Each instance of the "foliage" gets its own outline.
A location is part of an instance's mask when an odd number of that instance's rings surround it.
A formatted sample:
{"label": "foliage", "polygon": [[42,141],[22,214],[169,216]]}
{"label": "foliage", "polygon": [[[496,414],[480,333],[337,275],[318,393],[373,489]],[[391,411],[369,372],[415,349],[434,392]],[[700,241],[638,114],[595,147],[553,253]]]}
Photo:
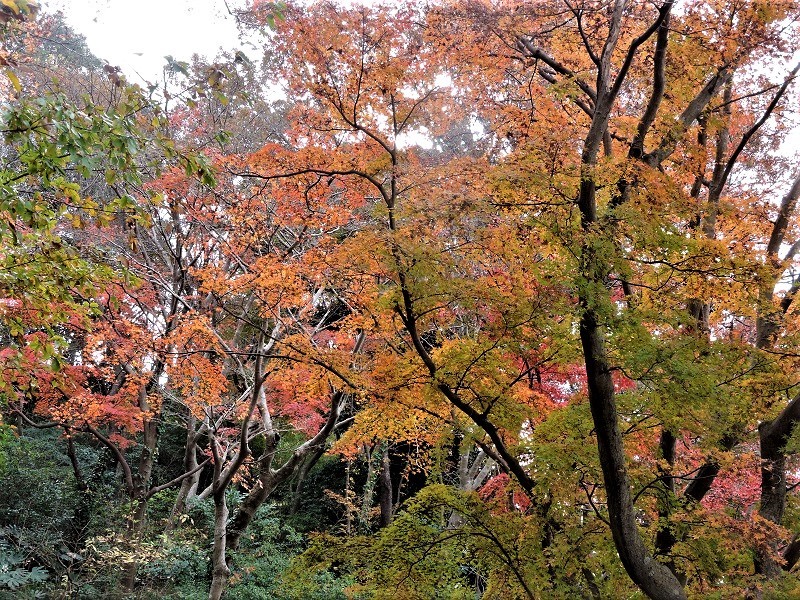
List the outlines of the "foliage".
{"label": "foliage", "polygon": [[185,528],[170,536],[158,535],[139,540],[134,546],[128,540],[111,532],[91,538],[86,543],[87,562],[84,571],[91,574],[88,582],[96,588],[101,581],[107,581],[106,585],[115,585],[114,579],[125,565],[135,560],[139,563],[138,577],[146,589],[171,589],[175,586],[191,585],[203,582],[208,572],[208,557],[202,545],[197,542],[203,539],[201,531],[189,528]]}
{"label": "foliage", "polygon": [[21,555],[10,550],[3,540],[0,540],[0,589],[5,588],[11,590],[15,590],[29,585],[43,582],[47,580],[48,574],[46,570],[40,566],[34,566],[30,568],[24,568],[25,558]]}
{"label": "foliage", "polygon": [[72,475],[57,438],[47,431],[31,437],[12,436],[5,439],[0,450],[4,456],[5,463],[0,468],[0,478],[4,491],[0,500],[0,537],[9,549],[24,553],[27,559],[32,559],[49,570],[61,569],[61,558],[80,537],[81,532],[75,529],[80,525],[76,519],[81,496],[73,484]]}
{"label": "foliage", "polygon": [[[221,598],[596,598],[643,594],[654,598],[792,596],[797,586],[798,522],[798,278],[800,177],[796,160],[777,151],[796,121],[796,68],[787,63],[800,38],[797,3],[711,0],[687,4],[546,0],[518,5],[464,1],[382,7],[256,2],[239,12],[243,26],[269,29],[261,69],[239,51],[189,63],[168,56],[164,87],[146,96],[114,68],[87,57],[54,60],[58,83],[46,88],[39,29],[18,3],[4,3],[8,97],[0,123],[7,140],[0,167],[0,381],[5,417],[21,428],[0,427],[0,475],[13,491],[0,499],[0,524],[20,581],[46,568],[63,593],[95,598],[116,585],[120,594]],[[85,98],[70,84],[96,69],[106,75],[105,93]],[[59,568],[64,548],[82,558]],[[37,522],[45,525],[39,546],[29,537]],[[281,87],[280,101],[266,93],[265,80]],[[82,44],[51,23],[74,50]],[[70,533],[73,515],[84,525]]]}
{"label": "foliage", "polygon": [[[570,598],[587,594],[588,586],[585,576],[592,568],[583,555],[575,564],[569,564],[579,545],[587,543],[587,539],[575,539],[554,544],[548,551],[565,558],[564,580],[554,582],[541,553],[541,527],[532,520],[508,510],[506,495],[486,503],[475,493],[462,493],[441,485],[431,485],[418,494],[390,526],[380,531],[373,539],[366,537],[339,539],[329,535],[315,536],[310,547],[293,566],[289,575],[299,581],[319,572],[351,577],[356,581],[347,591],[355,597],[387,598],[397,594],[410,598],[438,598],[473,597],[477,594],[485,598],[528,598],[536,591],[553,598]],[[606,581],[600,584],[610,592],[619,589],[620,581]],[[583,535],[593,535],[589,529]]]}

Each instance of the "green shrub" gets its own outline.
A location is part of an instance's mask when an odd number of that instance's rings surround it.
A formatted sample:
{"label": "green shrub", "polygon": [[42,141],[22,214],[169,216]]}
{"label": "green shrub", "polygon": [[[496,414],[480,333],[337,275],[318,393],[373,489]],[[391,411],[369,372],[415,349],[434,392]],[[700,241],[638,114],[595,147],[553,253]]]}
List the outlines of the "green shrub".
{"label": "green shrub", "polygon": [[22,592],[22,588],[41,583],[47,580],[49,576],[47,571],[42,566],[30,566],[24,555],[18,552],[13,551],[5,541],[0,539],[0,591],[12,590],[16,593]]}

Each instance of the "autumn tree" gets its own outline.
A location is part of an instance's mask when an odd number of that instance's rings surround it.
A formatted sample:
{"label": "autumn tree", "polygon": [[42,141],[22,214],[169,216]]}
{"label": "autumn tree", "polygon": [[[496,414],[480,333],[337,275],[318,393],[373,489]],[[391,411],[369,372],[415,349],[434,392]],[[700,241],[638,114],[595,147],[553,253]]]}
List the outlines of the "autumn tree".
{"label": "autumn tree", "polygon": [[[555,490],[539,487],[520,433],[536,437],[577,407],[566,407],[553,391],[580,356],[599,460],[591,488],[572,478],[608,526],[616,549],[631,579],[650,597],[683,598],[689,565],[675,560],[674,546],[687,539],[675,523],[681,511],[697,511],[721,466],[720,452],[743,451],[754,422],[788,383],[779,364],[763,358],[764,334],[749,338],[734,325],[759,319],[788,263],[755,295],[769,210],[754,218],[745,207],[764,191],[748,184],[748,169],[770,169],[767,144],[785,132],[780,110],[794,75],[790,65],[777,83],[763,80],[758,62],[766,55],[787,58],[792,6],[702,4],[677,13],[670,1],[653,7],[617,2],[612,5],[547,3],[513,9],[478,4],[381,12],[318,5],[313,19],[290,8],[278,35],[278,71],[296,105],[297,135],[292,155],[271,148],[242,174],[291,186],[313,179],[363,194],[372,218],[354,217],[353,231],[336,250],[351,271],[355,255],[380,285],[350,302],[374,320],[369,333],[384,349],[372,375],[380,413],[387,418],[394,406],[403,413],[383,421],[389,428],[405,421],[408,406],[446,424],[448,404],[456,408],[494,458],[532,498],[545,550],[565,524],[552,513]],[[419,149],[414,140],[440,134],[465,119],[474,124],[471,156],[447,156]],[[779,472],[778,442],[765,442],[765,492]],[[660,557],[654,556],[642,528],[650,521]],[[646,462],[633,468],[627,450],[633,443]],[[661,441],[647,437],[647,420],[662,427]],[[693,450],[676,458],[677,442],[690,437]],[[775,425],[775,440],[785,440],[788,430]],[[641,503],[656,512],[643,521]],[[676,486],[685,477],[693,480],[684,490]],[[779,217],[773,236],[783,239]],[[757,553],[768,547],[756,536]]]}
{"label": "autumn tree", "polygon": [[[148,311],[152,303],[132,301],[137,283],[112,244],[89,242],[109,235],[124,246],[135,241],[132,231],[148,218],[134,200],[148,174],[156,173],[167,162],[179,162],[190,175],[199,171],[209,183],[210,175],[201,157],[181,152],[161,128],[162,116],[147,100],[139,87],[129,85],[114,68],[104,67],[55,16],[35,21],[19,18],[5,28],[10,99],[2,115],[6,143],[2,170],[4,298],[3,396],[20,426],[62,427],[79,487],[90,493],[74,454],[73,437],[83,431],[109,450],[122,472],[124,489],[134,505],[131,533],[135,535],[142,523],[147,499],[161,490],[181,482],[181,477],[163,487],[150,481],[157,448],[157,422],[162,401],[157,392],[164,365],[158,356]],[[23,16],[25,3],[5,5]],[[139,437],[136,462],[127,453]]]}
{"label": "autumn tree", "polygon": [[[720,327],[732,314],[752,315],[753,299],[747,297],[747,282],[756,289],[760,259],[754,242],[737,240],[744,233],[720,227],[724,220],[721,197],[736,205],[730,194],[754,195],[755,191],[729,181],[741,159],[748,157],[753,168],[770,168],[758,145],[763,142],[761,127],[774,117],[797,70],[788,69],[785,80],[765,85],[754,73],[762,52],[781,53],[789,33],[782,20],[791,6],[696,6],[677,16],[668,1],[651,13],[618,2],[602,18],[593,5],[566,5],[566,14],[579,35],[564,38],[554,30],[544,35],[517,29],[517,37],[508,42],[552,90],[573,86],[571,125],[580,144],[580,159],[572,162],[580,178],[571,194],[580,212],[581,233],[575,233],[578,276],[575,294],[580,306],[580,337],[586,368],[588,393],[598,446],[611,530],[619,556],[633,580],[651,597],[683,597],[684,572],[668,556],[676,536],[672,525],[661,526],[659,551],[665,550],[671,573],[652,559],[637,530],[638,522],[628,480],[623,438],[616,401],[620,388],[613,375],[618,368],[631,377],[623,358],[643,349],[626,347],[626,343],[643,344],[643,338],[624,333],[637,318],[654,335],[664,336],[666,323],[647,314],[647,301],[663,308],[666,298],[678,299],[662,277],[683,272],[683,304],[691,320],[678,323],[677,333]],[[785,380],[772,371],[773,361],[764,361],[732,335],[726,345],[715,343],[723,335],[717,332],[699,346],[710,346],[693,359],[719,372],[718,355],[739,366],[728,381],[738,380],[753,371],[774,379],[760,392],[775,393]],[[733,393],[712,437],[728,450],[738,444],[749,425],[740,419],[747,406],[762,406],[762,396]],[[689,49],[708,40],[695,20],[702,16],[721,25],[716,42],[692,72],[674,70]],[[675,422],[664,405],[649,408],[665,422],[659,451],[668,465],[675,464],[675,440],[688,424]],[[700,467],[699,476],[685,489],[683,499],[690,504],[703,498],[720,467],[715,458]],[[698,240],[694,243],[669,247],[657,229]],[[635,73],[649,73],[638,96],[629,96]],[[652,69],[637,68],[646,47],[652,47]],[[668,495],[676,493],[672,471],[660,476]],[[694,157],[701,151],[694,168],[684,175],[685,163],[673,156]],[[782,226],[780,216],[773,228],[773,252],[777,252]],[[697,372],[686,382],[702,393],[702,374]],[[560,13],[543,9],[532,15],[546,20]],[[758,350],[764,345],[763,332],[751,341]],[[681,31],[684,43],[675,42],[670,31]],[[762,458],[775,452],[762,444]],[[770,513],[766,497],[762,497],[762,511]],[[649,374],[640,385],[644,388],[651,386]],[[714,297],[717,314],[709,321]],[[764,471],[772,476],[776,469],[769,464]],[[766,478],[761,492],[770,494]],[[775,279],[766,288],[772,297]],[[765,98],[759,102],[746,102],[751,97]],[[690,399],[701,406],[703,396]],[[780,135],[781,125],[769,135]],[[678,93],[684,100],[676,105]]]}
{"label": "autumn tree", "polygon": [[[324,256],[336,225],[334,211],[328,222],[321,199],[295,193],[279,193],[247,178],[234,177],[225,172],[254,159],[246,154],[223,156],[208,149],[220,174],[212,188],[174,168],[149,184],[148,226],[135,226],[131,238],[110,238],[108,243],[143,284],[127,302],[150,323],[156,365],[163,365],[158,386],[187,432],[184,462],[187,476],[183,481],[173,514],[180,513],[191,499],[212,498],[216,509],[211,597],[220,597],[230,574],[228,548],[235,549],[257,511],[279,485],[296,475],[311,454],[320,454],[345,405],[353,400],[352,364],[360,346],[358,328],[347,320],[350,311],[330,288]],[[308,436],[279,464],[276,454],[283,427],[294,427]],[[205,118],[201,113],[181,122],[183,141],[191,143],[206,135]],[[228,520],[227,492],[236,484],[249,492]],[[204,461],[210,460],[213,468],[208,487],[198,488]],[[203,110],[200,101],[191,110]]]}
{"label": "autumn tree", "polygon": [[[394,12],[388,20],[365,8],[346,11],[320,5],[312,18],[289,7],[285,24],[279,25],[280,79],[287,80],[287,93],[296,103],[290,149],[267,147],[238,175],[258,178],[287,193],[300,187],[307,194],[327,193],[347,234],[326,252],[348,303],[360,317],[375,364],[369,375],[371,402],[357,417],[349,438],[356,441],[375,434],[376,421],[385,430],[379,436],[394,441],[414,440],[432,447],[455,430],[469,430],[469,437],[504,470],[514,474],[518,483],[534,500],[534,510],[545,531],[553,529],[547,513],[552,501],[524,468],[519,435],[528,430],[559,402],[543,391],[563,378],[561,367],[575,355],[561,349],[559,339],[567,337],[572,302],[558,287],[555,262],[545,261],[550,245],[543,238],[539,247],[520,243],[520,235],[540,240],[532,228],[497,215],[497,207],[487,200],[490,186],[483,175],[504,152],[503,141],[480,135],[486,152],[428,151],[415,145],[414,137],[430,134],[443,140],[471,117],[468,100],[450,80],[457,73],[441,60],[418,21],[415,7]],[[548,531],[540,542],[545,547],[552,542]],[[465,142],[470,151],[482,145]],[[310,92],[316,102],[304,100]]]}
{"label": "autumn tree", "polygon": [[[270,31],[262,83],[248,58],[238,54],[192,65],[170,58],[167,84],[185,83],[182,95],[163,90],[164,114],[125,95],[107,72],[121,116],[64,100],[27,103],[23,92],[7,123],[15,166],[7,168],[7,255],[17,257],[3,317],[8,324],[5,392],[27,420],[46,416],[72,432],[85,431],[116,456],[128,495],[142,510],[153,492],[180,483],[171,526],[192,501],[210,499],[214,504],[211,598],[221,598],[258,509],[293,477],[302,479],[325,451],[366,458],[362,498],[353,499],[349,469],[341,502],[345,510],[344,538],[320,537],[299,565],[347,569],[357,592],[418,596],[472,590],[494,597],[600,597],[641,592],[655,599],[797,588],[791,569],[800,555],[796,517],[797,326],[796,319],[798,166],[779,150],[793,119],[797,7],[788,2],[553,2],[520,5],[474,2],[374,7],[257,3],[239,16]],[[41,303],[30,286],[55,272],[50,261],[28,273],[21,258],[36,243],[83,258],[84,278],[44,286],[62,293]],[[182,474],[166,482],[151,477],[160,426],[185,430]],[[163,157],[161,174],[144,183],[126,174],[151,156]],[[151,119],[146,152],[137,137],[146,112]],[[123,153],[109,165],[98,158],[106,147]],[[241,503],[228,507],[231,489],[242,491]]]}

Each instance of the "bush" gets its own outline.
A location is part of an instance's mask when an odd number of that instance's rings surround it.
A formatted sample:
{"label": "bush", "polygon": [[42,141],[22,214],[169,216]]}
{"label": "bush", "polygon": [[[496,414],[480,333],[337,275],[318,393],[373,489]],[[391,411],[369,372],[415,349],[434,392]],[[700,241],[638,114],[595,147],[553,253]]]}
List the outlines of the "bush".
{"label": "bush", "polygon": [[48,572],[40,566],[29,566],[24,555],[11,549],[6,541],[0,539],[0,591],[5,595],[9,590],[19,595],[23,592],[23,588],[42,583],[48,579]]}
{"label": "bush", "polygon": [[240,550],[233,554],[234,562],[234,571],[227,596],[231,600],[346,600],[343,592],[344,582],[324,573],[314,577],[311,585],[293,586],[284,576],[291,566],[294,558],[304,550],[306,543],[304,536],[283,521],[274,505],[265,505],[260,508],[247,534],[243,538]]}
{"label": "bush", "polygon": [[0,551],[0,590],[15,590],[13,596],[20,597],[31,587],[39,591],[46,578],[57,579],[78,555],[72,552],[80,537],[75,517],[80,505],[81,495],[77,490],[71,468],[62,453],[61,440],[55,431],[33,431],[30,436],[19,437],[9,433],[9,428],[3,428],[4,432],[0,439]]}

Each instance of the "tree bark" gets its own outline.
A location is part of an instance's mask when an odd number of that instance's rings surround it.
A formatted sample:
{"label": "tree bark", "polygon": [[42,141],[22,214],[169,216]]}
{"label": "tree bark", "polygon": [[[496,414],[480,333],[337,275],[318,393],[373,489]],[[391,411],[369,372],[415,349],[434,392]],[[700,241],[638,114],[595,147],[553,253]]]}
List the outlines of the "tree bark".
{"label": "tree bark", "polygon": [[614,387],[602,323],[597,312],[599,303],[608,302],[605,287],[609,266],[597,253],[598,220],[594,174],[599,149],[608,124],[609,116],[636,47],[660,27],[671,9],[671,2],[665,3],[655,24],[630,46],[625,63],[613,80],[611,76],[611,57],[618,41],[625,7],[625,0],[617,0],[614,4],[607,40],[598,63],[597,102],[582,154],[582,179],[577,203],[581,214],[581,222],[585,237],[581,250],[581,270],[586,282],[578,295],[581,308],[580,334],[585,364],[590,408],[594,424],[608,508],[610,529],[621,560],[630,577],[648,596],[657,600],[673,600],[686,598],[681,584],[667,567],[657,562],[646,547],[638,530],[625,457],[623,440],[619,425]]}
{"label": "tree bark", "polygon": [[[768,434],[769,423],[759,426],[759,432],[761,455],[761,488],[759,514],[762,518],[779,525],[782,521],[785,510],[786,498],[785,458],[782,448],[784,441],[777,440]],[[779,576],[783,570],[774,555],[777,551],[777,538],[768,542],[766,548],[761,548],[756,552],[755,565],[756,572],[771,578]]]}
{"label": "tree bark", "polygon": [[382,457],[382,466],[380,474],[379,499],[380,513],[380,526],[385,527],[391,524],[393,516],[393,489],[391,475],[391,464],[388,443]]}
{"label": "tree bark", "polygon": [[359,521],[360,529],[364,532],[369,531],[369,526],[370,514],[373,504],[375,486],[377,478],[375,461],[377,453],[379,461],[382,457],[382,453],[379,446],[371,449],[365,445],[364,449],[367,457],[367,474],[362,494],[361,508],[359,514]]}
{"label": "tree bark", "polygon": [[800,536],[795,535],[789,544],[785,549],[783,554],[784,562],[784,571],[790,571],[795,566],[800,558]]}
{"label": "tree bark", "polygon": [[[131,498],[135,505],[134,513],[129,527],[128,538],[134,546],[139,542],[146,523],[148,497],[147,492],[151,478],[154,463],[158,434],[156,421],[146,418],[143,424],[143,443],[137,470],[133,476],[134,487]],[[134,559],[126,566],[121,583],[122,590],[133,591],[138,570],[138,561]],[[146,388],[142,387],[140,391],[140,406],[145,410],[149,410],[149,404],[146,399],[147,393]]]}
{"label": "tree bark", "polygon": [[[759,436],[761,460],[761,491],[759,513],[761,517],[777,525],[781,524],[785,510],[787,489],[786,483],[784,446],[795,424],[800,422],[800,395],[797,395],[774,420],[759,424]],[[774,288],[785,266],[779,255],[791,217],[800,198],[800,175],[797,175],[789,191],[782,199],[778,216],[774,223],[767,249],[767,256],[774,268],[775,274],[762,283],[759,293],[760,306],[756,326],[756,348],[767,348],[772,344],[779,327],[781,320],[793,301],[793,295],[788,293],[777,309],[773,305]],[[775,558],[778,540],[772,540],[765,548],[756,552],[755,568],[757,572],[770,578],[777,577],[783,570]],[[800,69],[800,63],[793,73]]]}
{"label": "tree bark", "polygon": [[227,530],[227,522],[229,513],[225,496],[225,490],[214,492],[215,519],[214,526],[214,535],[212,557],[212,582],[209,594],[209,600],[220,600],[227,584],[230,574],[230,570],[227,564],[227,550],[226,546]]}
{"label": "tree bark", "polygon": [[[146,498],[133,499],[136,507],[130,522],[127,534],[128,540],[134,550],[139,542],[143,532],[146,518],[147,500]],[[139,564],[135,556],[130,562],[126,563],[120,585],[123,592],[128,593],[132,591],[135,586],[136,577]]]}
{"label": "tree bark", "polygon": [[597,311],[600,305],[610,302],[605,286],[610,266],[599,255],[596,248],[599,236],[613,234],[599,229],[594,174],[599,150],[612,108],[636,48],[659,28],[671,10],[671,1],[662,5],[657,22],[631,44],[625,63],[612,81],[611,58],[619,38],[625,6],[625,0],[618,0],[614,3],[607,40],[598,63],[597,102],[582,154],[582,179],[577,200],[584,234],[581,250],[581,271],[585,281],[578,295],[581,309],[580,334],[587,378],[589,403],[594,425],[608,508],[610,530],[618,553],[627,573],[646,595],[656,600],[681,600],[687,597],[680,582],[667,567],[655,560],[646,546],[638,529],[625,456],[623,439],[619,425],[614,387],[602,323]]}
{"label": "tree bark", "polygon": [[[178,494],[176,498],[167,524],[166,531],[170,531],[174,528],[177,518],[185,511],[187,501],[196,495],[201,473],[198,469],[195,473],[182,481]],[[190,413],[187,422],[187,430],[186,443],[184,451],[184,472],[190,472],[196,469],[199,465],[197,461],[197,439],[200,433],[195,431],[196,423],[196,417]]]}
{"label": "tree bark", "polygon": [[[275,489],[297,473],[307,456],[323,446],[338,422],[345,394],[340,391],[332,393],[330,413],[325,423],[315,436],[298,447],[280,468],[272,469],[273,459],[278,446],[279,437],[270,424],[267,428],[265,453],[260,458],[257,465],[258,481],[239,506],[228,528],[227,539],[227,546],[234,550],[238,548],[242,536],[254,518],[258,509],[269,497]],[[264,412],[263,418],[268,422],[272,423],[265,405],[261,408]]]}
{"label": "tree bark", "polygon": [[260,475],[257,483],[243,500],[236,510],[227,532],[227,544],[229,549],[237,550],[242,536],[253,520],[258,509],[270,496],[280,483],[275,477],[274,471],[270,470]]}
{"label": "tree bark", "polygon": [[638,530],[625,459],[623,441],[619,425],[610,367],[607,363],[605,345],[594,311],[587,308],[581,320],[580,332],[584,353],[589,391],[589,401],[597,438],[598,449],[605,487],[611,532],[622,563],[633,581],[639,586],[646,595],[655,600],[677,600],[687,598],[680,583],[668,568],[654,559],[646,547]]}
{"label": "tree bark", "polygon": [[[800,395],[797,395],[773,421],[764,422],[759,425],[759,435],[761,459],[761,490],[759,516],[777,525],[781,524],[785,512],[787,488],[786,481],[784,447],[793,427],[800,419]],[[766,548],[756,552],[755,571],[770,578],[779,576],[783,569],[776,558],[778,539],[769,542]]]}

